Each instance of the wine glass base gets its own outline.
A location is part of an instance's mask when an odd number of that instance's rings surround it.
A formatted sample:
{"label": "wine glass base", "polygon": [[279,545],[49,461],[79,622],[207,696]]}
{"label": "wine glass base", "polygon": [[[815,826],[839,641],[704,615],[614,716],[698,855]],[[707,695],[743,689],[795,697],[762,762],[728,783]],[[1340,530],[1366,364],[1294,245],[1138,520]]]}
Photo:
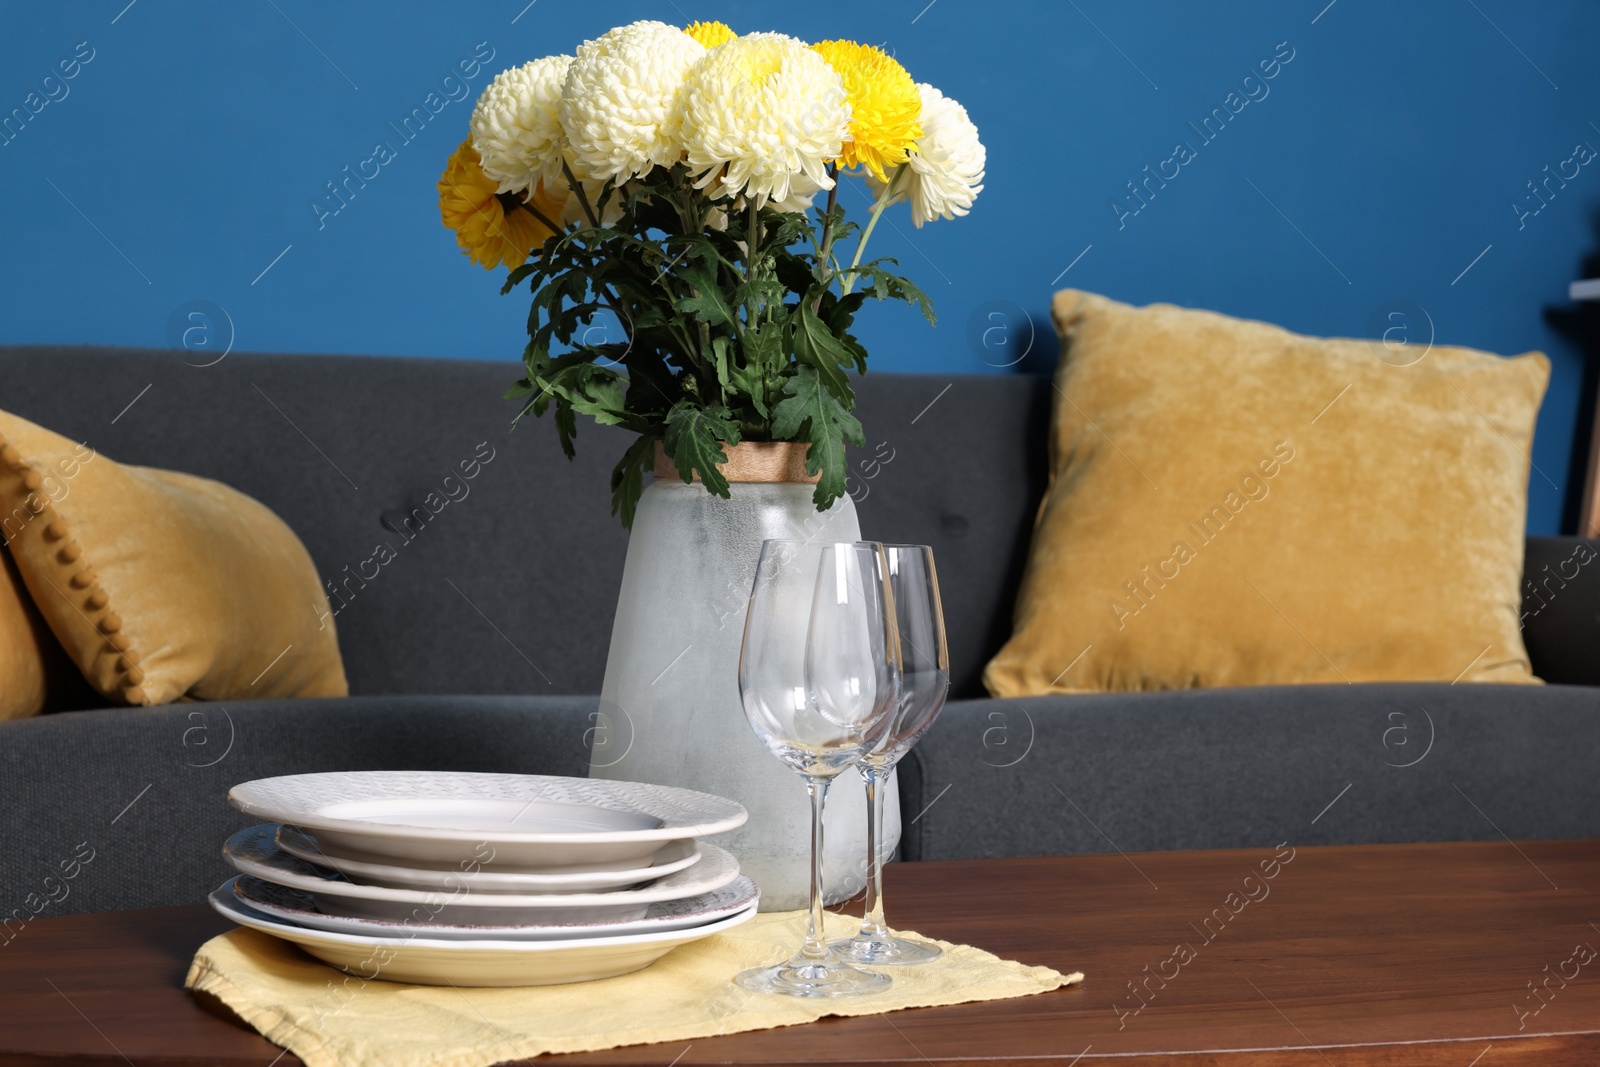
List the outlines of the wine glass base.
{"label": "wine glass base", "polygon": [[889,976],[865,970],[839,960],[815,961],[803,959],[792,959],[779,965],[746,970],[735,975],[734,982],[748,991],[808,998],[824,998],[867,995],[887,990],[893,984]]}
{"label": "wine glass base", "polygon": [[895,937],[872,938],[858,935],[852,938],[831,941],[828,946],[839,959],[872,966],[921,964],[937,959],[943,955],[942,949],[931,943],[912,939]]}

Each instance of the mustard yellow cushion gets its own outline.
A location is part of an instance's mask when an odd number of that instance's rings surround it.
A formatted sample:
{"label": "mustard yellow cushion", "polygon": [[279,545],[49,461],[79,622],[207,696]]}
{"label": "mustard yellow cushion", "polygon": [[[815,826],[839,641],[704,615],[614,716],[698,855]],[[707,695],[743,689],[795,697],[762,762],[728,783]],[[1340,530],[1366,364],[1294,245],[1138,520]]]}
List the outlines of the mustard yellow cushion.
{"label": "mustard yellow cushion", "polygon": [[[82,694],[83,688],[74,668],[34,607],[16,569],[9,550],[0,548],[0,721],[28,717],[47,710],[64,710],[71,705],[72,696]],[[17,527],[24,516],[10,515],[3,520],[8,531]],[[75,706],[88,706],[88,700]]]}
{"label": "mustard yellow cushion", "polygon": [[[8,550],[0,548],[0,721],[37,715],[46,707],[47,658],[61,656],[61,650],[30,601]],[[18,523],[18,518],[10,517],[10,523]]]}
{"label": "mustard yellow cushion", "polygon": [[51,631],[96,692],[116,702],[150,706],[187,698],[206,700],[345,695],[347,687],[328,604],[311,559],[294,533],[268,508],[223,484],[184,474],[124,465],[13,415],[0,411],[0,520],[23,581]]}
{"label": "mustard yellow cushion", "polygon": [[1305,338],[1271,325],[1165,305],[1135,308],[1089,293],[1062,291],[1052,309],[1062,342],[1050,452],[1051,478],[1038,515],[1011,639],[986,667],[985,686],[998,698],[1059,692],[1404,680],[1535,683],[1518,627],[1526,497],[1534,422],[1548,377],[1548,360],[1536,351],[1510,359],[1454,346],[1392,353],[1363,340]]}

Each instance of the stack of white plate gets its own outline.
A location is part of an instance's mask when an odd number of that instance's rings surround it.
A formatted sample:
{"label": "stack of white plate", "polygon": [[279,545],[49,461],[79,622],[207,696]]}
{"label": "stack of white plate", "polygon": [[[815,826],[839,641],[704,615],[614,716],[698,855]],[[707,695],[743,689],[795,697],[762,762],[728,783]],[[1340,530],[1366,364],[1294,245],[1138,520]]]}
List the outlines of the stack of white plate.
{"label": "stack of white plate", "polygon": [[268,821],[235,834],[224,846],[224,858],[241,873],[211,895],[212,906],[242,925],[294,942],[313,955],[366,979],[460,986],[541,985],[606,978],[641,969],[680,945],[738,926],[755,915],[759,890],[729,853],[698,839],[743,825],[748,813],[732,800],[689,790],[627,782],[506,774],[377,771],[294,775],[246,782],[229,791],[231,804]]}

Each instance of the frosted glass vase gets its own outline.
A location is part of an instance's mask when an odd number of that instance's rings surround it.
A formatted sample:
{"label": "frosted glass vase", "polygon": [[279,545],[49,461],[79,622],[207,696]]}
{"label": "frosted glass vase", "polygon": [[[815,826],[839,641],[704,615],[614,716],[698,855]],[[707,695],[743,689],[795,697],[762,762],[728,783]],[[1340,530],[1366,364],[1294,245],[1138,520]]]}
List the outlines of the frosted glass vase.
{"label": "frosted glass vase", "polygon": [[[762,911],[804,908],[808,900],[809,804],[801,778],[765,749],[746,723],[737,686],[737,667],[747,603],[763,539],[778,537],[852,542],[861,536],[853,503],[847,495],[822,514],[814,508],[811,483],[784,480],[734,481],[735,477],[781,478],[795,474],[793,462],[740,462],[790,445],[739,445],[727,466],[731,499],[715,498],[700,485],[662,477],[645,488],[631,533],[598,714],[591,732],[591,776],[685,787],[735,798],[751,813],[746,825],[714,841],[734,854],[761,890]],[[855,894],[865,885],[866,811],[860,776],[850,769],[838,778],[828,796],[825,823],[825,897],[831,904]],[[900,836],[900,809],[892,780],[886,789],[883,849],[892,852]]]}

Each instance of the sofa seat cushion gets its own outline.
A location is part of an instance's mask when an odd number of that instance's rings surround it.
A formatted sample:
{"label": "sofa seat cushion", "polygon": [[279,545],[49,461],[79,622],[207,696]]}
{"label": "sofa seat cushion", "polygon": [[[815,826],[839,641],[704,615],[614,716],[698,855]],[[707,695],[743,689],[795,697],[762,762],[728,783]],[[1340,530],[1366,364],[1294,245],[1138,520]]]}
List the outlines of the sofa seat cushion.
{"label": "sofa seat cushion", "polygon": [[[953,702],[900,767],[904,855],[924,859],[1182,849],[1500,839],[1600,838],[1600,777],[1593,768],[1600,731],[1600,687],[1383,683],[1309,687],[1260,687],[1130,694],[1090,694]],[[1130,887],[1148,889],[1130,868]]]}
{"label": "sofa seat cushion", "polygon": [[[0,724],[0,808],[11,831],[0,854],[0,884],[9,891],[4,908],[23,907],[22,921],[32,921],[25,901],[31,893],[47,904],[38,916],[202,902],[231,872],[221,859],[221,844],[234,832],[259,820],[230,808],[225,795],[238,782],[276,775],[319,771],[411,769],[586,775],[585,731],[598,702],[595,697],[424,697],[420,696],[250,701],[72,712]],[[18,916],[0,911],[0,946],[18,933]],[[65,879],[62,861],[82,866],[75,878]]]}

